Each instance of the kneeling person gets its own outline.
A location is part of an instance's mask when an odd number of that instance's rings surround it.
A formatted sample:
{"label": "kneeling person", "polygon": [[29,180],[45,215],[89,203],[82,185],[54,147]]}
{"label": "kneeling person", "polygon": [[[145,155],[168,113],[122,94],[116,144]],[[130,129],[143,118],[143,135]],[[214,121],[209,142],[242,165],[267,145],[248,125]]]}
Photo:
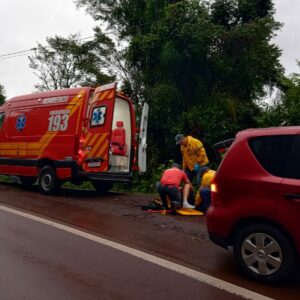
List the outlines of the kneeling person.
{"label": "kneeling person", "polygon": [[[182,208],[194,208],[194,206],[190,205],[187,200],[190,192],[193,188],[192,185],[184,171],[181,170],[179,164],[174,163],[171,168],[164,171],[160,181],[157,186],[157,190],[163,203],[164,209],[168,209],[167,195],[169,198],[171,203],[171,209],[174,210]],[[184,183],[183,190],[181,184]]]}
{"label": "kneeling person", "polygon": [[205,166],[205,167],[200,168],[200,173],[201,183],[199,189],[199,190],[196,196],[195,203],[196,209],[201,211],[206,214],[208,208],[209,208],[211,201],[211,184],[213,179],[215,175],[215,171]]}

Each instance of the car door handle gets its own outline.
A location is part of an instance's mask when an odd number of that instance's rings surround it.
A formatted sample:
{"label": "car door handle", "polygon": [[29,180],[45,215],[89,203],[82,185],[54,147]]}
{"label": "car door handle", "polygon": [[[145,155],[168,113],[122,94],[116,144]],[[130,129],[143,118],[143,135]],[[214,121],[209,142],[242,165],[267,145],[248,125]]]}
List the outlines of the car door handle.
{"label": "car door handle", "polygon": [[287,194],[285,195],[286,199],[290,200],[299,199],[300,199],[300,194]]}

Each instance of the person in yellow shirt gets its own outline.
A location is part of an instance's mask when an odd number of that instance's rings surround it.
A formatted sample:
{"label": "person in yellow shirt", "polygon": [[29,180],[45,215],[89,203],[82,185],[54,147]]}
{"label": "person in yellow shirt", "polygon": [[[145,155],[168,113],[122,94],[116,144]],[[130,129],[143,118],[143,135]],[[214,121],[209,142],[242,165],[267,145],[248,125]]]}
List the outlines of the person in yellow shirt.
{"label": "person in yellow shirt", "polygon": [[211,184],[213,179],[215,175],[215,171],[211,169],[206,166],[205,166],[199,169],[201,181],[198,192],[197,193],[195,199],[195,205],[196,209],[206,213],[207,210],[211,202]]}
{"label": "person in yellow shirt", "polygon": [[197,179],[197,187],[200,183],[200,179],[199,172],[200,168],[208,165],[209,161],[207,157],[205,149],[201,141],[191,136],[186,136],[182,134],[177,134],[175,137],[176,145],[181,145],[181,151],[183,160],[182,163],[183,169],[192,183],[195,175]]}

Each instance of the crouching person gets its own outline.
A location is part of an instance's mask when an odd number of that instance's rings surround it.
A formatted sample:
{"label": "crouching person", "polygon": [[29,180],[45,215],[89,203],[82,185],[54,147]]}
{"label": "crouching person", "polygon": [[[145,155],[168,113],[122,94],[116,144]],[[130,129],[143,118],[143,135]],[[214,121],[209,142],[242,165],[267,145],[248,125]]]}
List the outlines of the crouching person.
{"label": "crouching person", "polygon": [[[164,209],[167,210],[169,209],[167,197],[170,199],[171,211],[175,212],[176,210],[182,208],[180,207],[187,208],[195,208],[188,203],[188,197],[190,192],[193,188],[192,185],[184,171],[182,171],[179,164],[174,163],[171,167],[163,172],[160,182],[158,182],[157,186],[157,190],[159,194],[163,204]],[[182,189],[182,183],[185,184]]]}
{"label": "crouching person", "polygon": [[200,175],[201,181],[200,185],[199,190],[196,195],[195,201],[195,205],[196,209],[201,211],[205,214],[211,202],[211,187],[210,187],[215,174],[215,171],[206,166],[205,166],[201,168],[200,169]]}

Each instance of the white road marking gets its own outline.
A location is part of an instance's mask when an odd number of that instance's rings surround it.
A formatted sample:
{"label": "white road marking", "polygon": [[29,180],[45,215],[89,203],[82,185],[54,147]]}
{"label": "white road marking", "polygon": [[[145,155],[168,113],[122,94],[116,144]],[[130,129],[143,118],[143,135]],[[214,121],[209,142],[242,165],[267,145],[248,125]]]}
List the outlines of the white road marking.
{"label": "white road marking", "polygon": [[246,299],[261,300],[268,300],[273,299],[247,289],[238,286],[225,281],[206,274],[172,262],[146,253],[129,247],[82,231],[71,227],[67,226],[39,217],[17,210],[4,206],[0,205],[0,210],[2,210],[19,216],[45,224],[53,227],[73,234],[87,239],[123,252],[160,266],[186,276],[208,285],[222,290],[235,295],[242,297]]}

